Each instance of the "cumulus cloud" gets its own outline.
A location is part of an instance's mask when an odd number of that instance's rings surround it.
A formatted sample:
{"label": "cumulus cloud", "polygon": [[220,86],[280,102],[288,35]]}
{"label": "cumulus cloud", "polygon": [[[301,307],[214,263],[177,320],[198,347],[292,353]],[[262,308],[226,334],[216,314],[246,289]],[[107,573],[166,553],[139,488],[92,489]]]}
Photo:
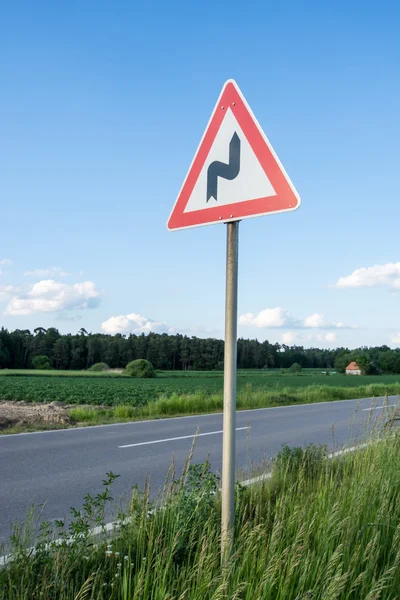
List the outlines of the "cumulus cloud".
{"label": "cumulus cloud", "polygon": [[5,311],[4,315],[29,315],[40,313],[54,312],[79,309],[79,310],[95,308],[99,303],[100,299],[100,295],[94,283],[90,281],[70,285],[49,279],[40,281],[34,284],[28,292],[12,298]]}
{"label": "cumulus cloud", "polygon": [[306,336],[308,341],[327,342],[335,342],[337,338],[337,337],[336,333],[330,332],[326,333],[320,333]]}
{"label": "cumulus cloud", "polygon": [[49,268],[29,270],[24,273],[25,276],[42,277],[65,277],[69,275],[69,273],[65,272],[62,268],[58,267],[47,267]]}
{"label": "cumulus cloud", "polygon": [[294,332],[288,331],[290,332],[287,332],[282,335],[282,343],[288,345],[292,345],[298,336],[298,334]]}
{"label": "cumulus cloud", "polygon": [[355,288],[381,286],[389,287],[391,289],[400,289],[400,262],[395,263],[389,263],[382,265],[376,265],[369,267],[364,267],[353,271],[350,275],[339,278],[335,285],[338,288]]}
{"label": "cumulus cloud", "polygon": [[282,334],[281,340],[283,344],[289,345],[297,344],[301,344],[309,342],[319,342],[317,343],[326,342],[335,342],[337,337],[336,333],[331,332],[311,334],[301,334],[297,332],[289,331]]}
{"label": "cumulus cloud", "polygon": [[239,317],[239,324],[245,326],[254,326],[258,328],[268,328],[283,327],[289,325],[291,321],[288,311],[280,307],[273,308],[269,308],[265,309],[256,315],[252,313],[248,313],[244,314]]}
{"label": "cumulus cloud", "polygon": [[0,300],[1,300],[19,292],[21,290],[20,289],[14,286],[10,285],[1,285],[0,288]]}
{"label": "cumulus cloud", "polygon": [[307,317],[303,320],[298,319],[291,316],[286,309],[278,307],[270,309],[266,309],[257,314],[249,313],[244,314],[239,317],[239,324],[243,326],[251,326],[259,328],[284,328],[307,329],[327,329],[346,328],[342,322],[334,323],[327,321],[322,313],[315,313]]}
{"label": "cumulus cloud", "polygon": [[139,314],[131,313],[131,314],[112,317],[102,323],[102,328],[105,333],[112,334],[118,333],[129,334],[131,333],[136,334],[155,332],[153,333],[173,333],[174,330],[165,323],[155,321]]}
{"label": "cumulus cloud", "polygon": [[327,324],[324,319],[324,315],[320,313],[314,313],[314,314],[304,319],[304,326],[308,328],[321,328],[326,326]]}
{"label": "cumulus cloud", "polygon": [[337,337],[338,336],[334,333],[331,332],[329,333],[324,334],[324,339],[329,342],[335,342]]}
{"label": "cumulus cloud", "polygon": [[391,340],[392,344],[399,345],[400,345],[400,331],[398,332],[392,336]]}

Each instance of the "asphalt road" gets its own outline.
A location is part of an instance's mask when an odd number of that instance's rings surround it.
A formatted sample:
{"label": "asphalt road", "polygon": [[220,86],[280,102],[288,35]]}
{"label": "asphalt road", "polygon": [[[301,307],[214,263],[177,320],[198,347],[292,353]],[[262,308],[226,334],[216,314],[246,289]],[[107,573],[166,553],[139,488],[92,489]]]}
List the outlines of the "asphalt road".
{"label": "asphalt road", "polygon": [[[100,491],[106,472],[111,471],[120,475],[113,487],[113,497],[126,502],[133,484],[143,484],[147,475],[151,476],[152,489],[156,492],[163,484],[173,456],[178,470],[182,468],[190,450],[196,430],[200,430],[194,454],[194,462],[202,462],[210,454],[212,468],[219,472],[221,468],[222,430],[222,414],[212,414],[190,417],[23,434],[0,436],[0,544],[8,539],[13,521],[24,520],[29,505],[45,505],[41,518],[50,520],[67,517],[71,506],[79,507],[86,493],[95,494]],[[382,414],[383,399],[376,398],[264,409],[237,412],[236,453],[237,466],[243,478],[252,466],[275,456],[283,444],[302,446],[312,442],[317,444],[326,443],[330,448],[350,444],[362,438],[368,419]],[[393,406],[400,404],[400,397],[390,397],[389,404]]]}

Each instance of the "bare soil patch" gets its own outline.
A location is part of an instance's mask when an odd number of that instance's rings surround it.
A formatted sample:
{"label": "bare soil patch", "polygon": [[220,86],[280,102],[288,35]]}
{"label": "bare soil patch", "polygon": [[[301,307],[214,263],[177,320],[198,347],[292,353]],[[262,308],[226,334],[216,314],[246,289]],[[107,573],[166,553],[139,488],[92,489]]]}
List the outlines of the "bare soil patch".
{"label": "bare soil patch", "polygon": [[67,411],[69,407],[60,402],[54,402],[47,404],[32,403],[24,402],[0,401],[0,431],[4,431],[13,427],[24,427],[31,428],[36,427],[39,429],[43,427],[59,426],[72,424]]}

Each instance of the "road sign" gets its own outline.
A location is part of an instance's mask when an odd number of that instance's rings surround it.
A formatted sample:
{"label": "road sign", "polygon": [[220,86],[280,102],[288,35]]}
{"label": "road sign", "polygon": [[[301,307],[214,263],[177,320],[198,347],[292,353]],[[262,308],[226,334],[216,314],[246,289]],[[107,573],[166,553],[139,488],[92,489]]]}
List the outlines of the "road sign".
{"label": "road sign", "polygon": [[235,82],[230,79],[224,86],[167,224],[169,230],[181,229],[221,222],[227,223],[226,282],[224,370],[223,449],[222,472],[221,553],[224,565],[233,551],[235,464],[237,339],[238,259],[239,221],[245,218],[294,210],[300,205],[300,198],[279,160]]}
{"label": "road sign", "polygon": [[170,230],[182,229],[221,222],[237,221],[246,218],[295,210],[300,204],[300,198],[268,140],[235,82],[229,79],[224,86],[173,209],[167,225]]}

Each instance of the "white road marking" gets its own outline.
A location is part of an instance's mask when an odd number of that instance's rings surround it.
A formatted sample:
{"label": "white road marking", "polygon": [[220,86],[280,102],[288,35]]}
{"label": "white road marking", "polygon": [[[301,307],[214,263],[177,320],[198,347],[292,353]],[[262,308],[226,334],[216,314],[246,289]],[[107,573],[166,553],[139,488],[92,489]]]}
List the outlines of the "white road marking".
{"label": "white road marking", "polygon": [[[199,437],[206,436],[221,434],[223,433],[223,430],[218,430],[220,431],[209,432],[176,437],[149,441],[137,443],[118,446],[118,448],[127,448],[148,445],[162,443],[166,442]],[[246,426],[247,427],[242,427],[236,428],[236,431],[244,430],[248,430],[250,428]]]}
{"label": "white road marking", "polygon": [[365,408],[361,410],[365,411],[372,411],[377,409],[390,408],[397,408],[397,405],[384,405],[382,406],[376,406],[369,408]]}

